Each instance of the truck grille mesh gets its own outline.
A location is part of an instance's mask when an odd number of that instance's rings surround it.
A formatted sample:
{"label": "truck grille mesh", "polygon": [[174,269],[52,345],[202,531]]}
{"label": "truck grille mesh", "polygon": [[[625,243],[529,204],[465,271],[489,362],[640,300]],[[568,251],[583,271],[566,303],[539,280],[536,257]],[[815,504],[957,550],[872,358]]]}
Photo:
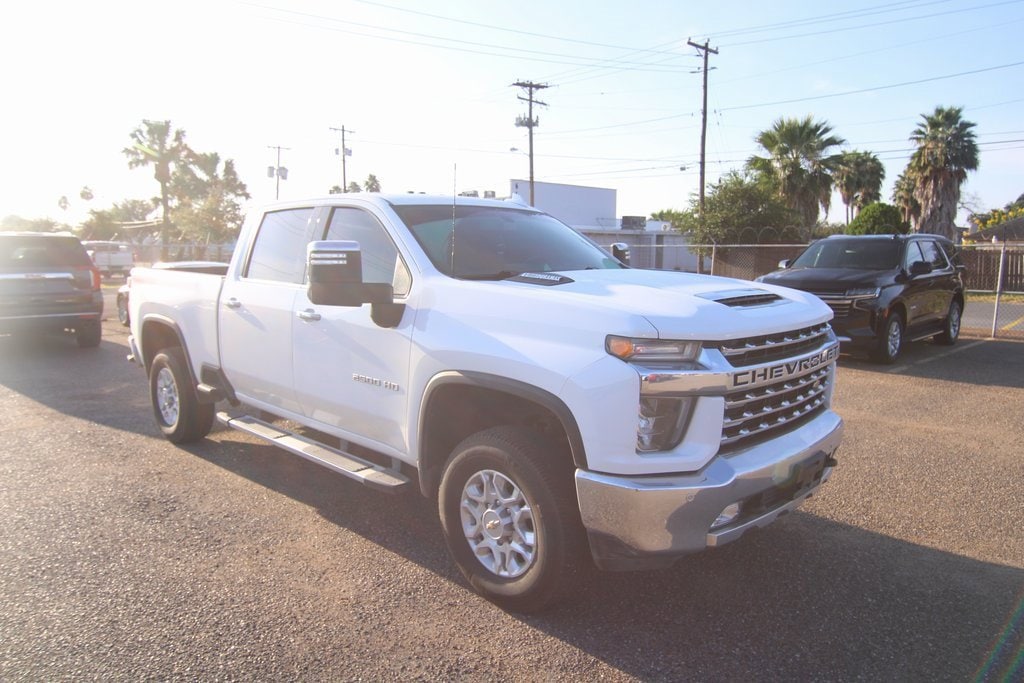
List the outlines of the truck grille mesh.
{"label": "truck grille mesh", "polygon": [[737,449],[740,445],[772,436],[789,430],[826,408],[827,393],[831,382],[830,365],[817,369],[805,375],[754,389],[734,391],[726,394],[725,420],[721,442],[723,452]]}
{"label": "truck grille mesh", "polygon": [[[725,395],[725,419],[721,441],[721,452],[728,453],[746,445],[788,432],[827,408],[829,391],[833,376],[834,361],[826,365],[813,367],[798,375],[790,375],[775,382],[752,388],[740,388]],[[831,338],[829,324],[823,323],[791,331],[724,342],[717,346],[729,363],[736,368],[792,359],[824,348]]]}

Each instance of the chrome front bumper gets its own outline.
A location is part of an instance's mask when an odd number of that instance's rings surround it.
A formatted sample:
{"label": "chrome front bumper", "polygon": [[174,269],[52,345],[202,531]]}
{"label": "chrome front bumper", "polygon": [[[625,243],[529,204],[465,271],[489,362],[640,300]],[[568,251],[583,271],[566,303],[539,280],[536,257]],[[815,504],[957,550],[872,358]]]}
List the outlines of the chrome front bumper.
{"label": "chrome front bumper", "polygon": [[[582,522],[587,530],[595,563],[604,570],[626,570],[668,565],[679,556],[732,542],[751,529],[764,526],[798,507],[828,479],[835,463],[833,458],[841,440],[843,425],[840,417],[829,409],[789,433],[713,460],[699,472],[668,475],[627,477],[577,470],[575,477]],[[711,529],[723,509],[734,503],[741,503],[741,515],[730,523]]]}

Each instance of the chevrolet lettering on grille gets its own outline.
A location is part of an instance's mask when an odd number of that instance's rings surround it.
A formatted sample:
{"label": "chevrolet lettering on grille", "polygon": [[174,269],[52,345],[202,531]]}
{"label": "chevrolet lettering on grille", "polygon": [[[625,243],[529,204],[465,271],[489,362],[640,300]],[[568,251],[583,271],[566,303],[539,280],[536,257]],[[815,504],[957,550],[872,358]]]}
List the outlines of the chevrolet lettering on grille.
{"label": "chevrolet lettering on grille", "polygon": [[828,364],[837,358],[839,353],[839,345],[834,345],[810,357],[782,363],[776,365],[739,371],[732,375],[732,388],[754,386],[777,381],[804,374],[820,366]]}

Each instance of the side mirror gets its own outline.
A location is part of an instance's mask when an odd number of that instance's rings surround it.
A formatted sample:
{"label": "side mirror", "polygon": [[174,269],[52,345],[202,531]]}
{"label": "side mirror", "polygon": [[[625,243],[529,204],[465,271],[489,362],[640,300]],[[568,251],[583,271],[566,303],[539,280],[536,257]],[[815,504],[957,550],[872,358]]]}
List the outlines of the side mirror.
{"label": "side mirror", "polygon": [[910,273],[911,277],[914,277],[931,273],[933,269],[931,264],[925,261],[916,261],[911,266]]}
{"label": "side mirror", "polygon": [[783,259],[778,262],[778,268],[781,269],[785,269],[789,268],[791,261],[791,259]]}
{"label": "side mirror", "polygon": [[611,245],[611,250],[612,256],[624,264],[629,266],[630,256],[630,249],[628,244],[623,242],[616,242]]}
{"label": "side mirror", "polygon": [[358,307],[365,303],[377,304],[391,303],[393,299],[392,287],[388,284],[364,283],[362,279],[361,256],[360,246],[356,241],[314,241],[307,246],[307,264],[309,275],[308,295],[311,302],[320,305]]}
{"label": "side mirror", "polygon": [[359,307],[366,303],[372,304],[371,317],[378,326],[393,328],[400,324],[406,304],[394,302],[393,285],[385,283],[364,283],[362,275],[360,246],[356,241],[314,241],[307,246],[307,267],[309,275],[308,297],[313,304],[331,306]]}

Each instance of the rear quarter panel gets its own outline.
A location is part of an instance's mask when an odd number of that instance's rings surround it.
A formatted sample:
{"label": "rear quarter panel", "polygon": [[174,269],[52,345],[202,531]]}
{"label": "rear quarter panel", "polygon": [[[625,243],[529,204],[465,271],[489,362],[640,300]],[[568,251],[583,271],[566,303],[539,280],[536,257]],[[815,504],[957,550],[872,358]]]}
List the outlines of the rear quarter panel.
{"label": "rear quarter panel", "polygon": [[145,355],[144,362],[148,366],[152,359],[152,352],[147,352],[146,335],[152,333],[151,325],[170,325],[177,329],[191,362],[193,370],[197,373],[203,363],[219,364],[217,317],[217,308],[223,277],[219,275],[147,268],[134,268],[132,274],[129,304],[132,336]]}

